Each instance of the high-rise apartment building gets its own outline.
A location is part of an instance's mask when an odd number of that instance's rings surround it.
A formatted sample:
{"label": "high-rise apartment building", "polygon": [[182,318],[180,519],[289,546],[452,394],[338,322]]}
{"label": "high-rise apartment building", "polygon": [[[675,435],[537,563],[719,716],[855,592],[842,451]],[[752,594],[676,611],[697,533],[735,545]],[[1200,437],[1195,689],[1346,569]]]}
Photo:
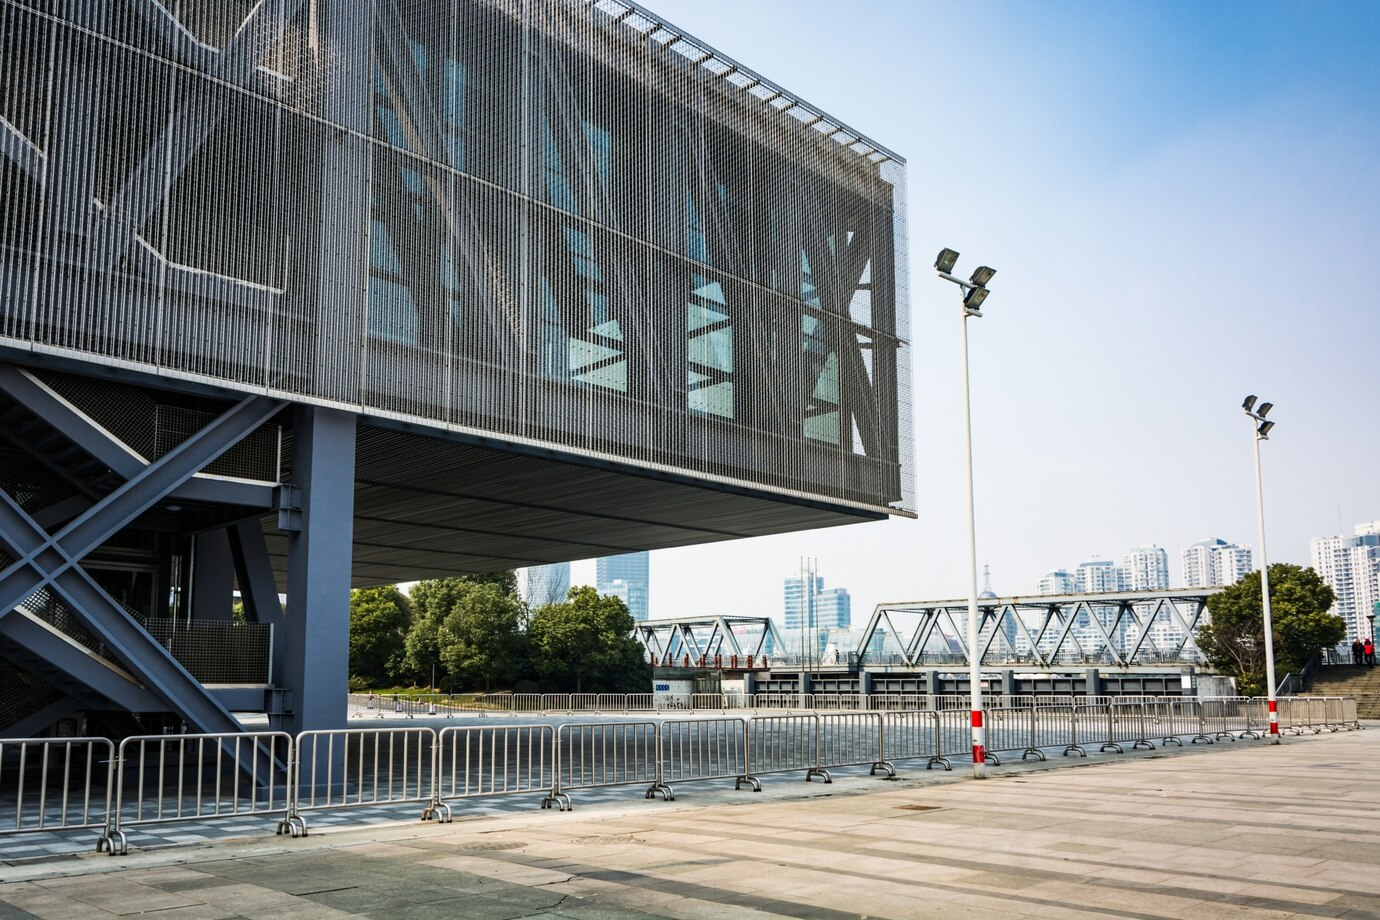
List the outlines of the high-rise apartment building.
{"label": "high-rise apartment building", "polygon": [[539,607],[564,601],[571,586],[571,571],[569,562],[564,562],[526,568],[522,570],[523,582],[523,597],[530,608],[535,609]]}
{"label": "high-rise apartment building", "polygon": [[649,553],[645,551],[600,558],[596,561],[596,587],[600,594],[617,596],[623,599],[634,619],[638,621],[649,620]]}
{"label": "high-rise apartment building", "polygon": [[1079,590],[1076,577],[1066,569],[1060,569],[1049,572],[1041,578],[1038,588],[1039,595],[1061,595],[1075,593]]}
{"label": "high-rise apartment building", "polygon": [[1075,572],[1075,582],[1079,593],[1111,593],[1124,590],[1126,581],[1124,571],[1110,560],[1103,560],[1094,558],[1079,564]]}
{"label": "high-rise apartment building", "polygon": [[1161,547],[1154,545],[1144,545],[1128,551],[1124,557],[1122,582],[1124,590],[1167,590],[1170,586],[1170,581],[1167,552]]}
{"label": "high-rise apartment building", "polygon": [[1183,573],[1183,587],[1190,588],[1216,587],[1234,584],[1253,570],[1251,547],[1233,544],[1218,538],[1210,538],[1198,542],[1183,550],[1181,554]]}
{"label": "high-rise apartment building", "polygon": [[1367,617],[1374,612],[1374,606],[1380,599],[1380,520],[1356,525],[1352,536],[1319,537],[1312,540],[1310,545],[1313,567],[1336,594],[1331,611],[1345,621],[1349,639],[1370,637],[1372,627]]}

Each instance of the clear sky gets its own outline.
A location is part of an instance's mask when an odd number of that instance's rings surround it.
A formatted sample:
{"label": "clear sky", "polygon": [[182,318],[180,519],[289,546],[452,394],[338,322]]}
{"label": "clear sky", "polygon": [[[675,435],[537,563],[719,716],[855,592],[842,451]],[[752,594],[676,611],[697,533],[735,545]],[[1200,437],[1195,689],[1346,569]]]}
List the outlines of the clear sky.
{"label": "clear sky", "polygon": [[[1175,584],[1181,548],[1208,535],[1257,546],[1251,431],[1238,406],[1248,392],[1274,402],[1277,427],[1263,449],[1269,559],[1308,564],[1308,541],[1380,517],[1380,47],[1380,2],[817,2],[813,0],[644,0],[657,13],[908,158],[918,518],[652,553],[651,607],[654,618],[705,613],[781,614],[782,579],[795,573],[800,555],[816,556],[826,585],[850,588],[856,624],[880,601],[966,596],[959,309],[956,289],[932,275],[933,255],[945,245],[960,250],[959,275],[985,263],[998,269],[982,318],[971,322],[978,553],[998,594],[1032,593],[1044,572],[1151,542],[1167,548]],[[576,563],[575,581],[593,581],[593,563]]]}

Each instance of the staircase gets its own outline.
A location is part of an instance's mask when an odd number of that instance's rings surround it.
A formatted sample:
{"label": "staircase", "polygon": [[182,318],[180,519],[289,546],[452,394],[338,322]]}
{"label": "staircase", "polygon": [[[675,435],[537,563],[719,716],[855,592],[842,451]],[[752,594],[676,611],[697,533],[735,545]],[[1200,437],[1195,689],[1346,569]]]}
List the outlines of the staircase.
{"label": "staircase", "polygon": [[1374,667],[1364,666],[1359,668],[1349,664],[1320,667],[1315,673],[1307,693],[1313,696],[1351,696],[1357,700],[1358,716],[1362,719],[1380,719],[1380,664]]}

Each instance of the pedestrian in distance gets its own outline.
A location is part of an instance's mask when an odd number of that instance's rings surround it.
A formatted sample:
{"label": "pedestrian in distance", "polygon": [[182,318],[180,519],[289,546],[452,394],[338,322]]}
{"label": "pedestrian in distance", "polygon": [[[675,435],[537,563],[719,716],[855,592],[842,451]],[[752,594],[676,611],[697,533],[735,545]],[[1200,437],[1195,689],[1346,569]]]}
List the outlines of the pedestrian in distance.
{"label": "pedestrian in distance", "polygon": [[1367,665],[1373,667],[1375,664],[1375,647],[1373,637],[1368,637],[1365,641],[1363,648],[1364,660]]}
{"label": "pedestrian in distance", "polygon": [[1351,652],[1353,665],[1360,668],[1363,664],[1364,647],[1359,638],[1355,638],[1351,644]]}

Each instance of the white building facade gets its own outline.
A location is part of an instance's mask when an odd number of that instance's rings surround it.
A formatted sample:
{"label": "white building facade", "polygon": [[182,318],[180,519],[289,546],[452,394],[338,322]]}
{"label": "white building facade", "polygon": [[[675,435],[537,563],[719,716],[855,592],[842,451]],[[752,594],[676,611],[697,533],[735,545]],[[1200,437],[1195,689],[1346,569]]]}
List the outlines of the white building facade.
{"label": "white building facade", "polygon": [[1347,640],[1372,636],[1372,626],[1368,616],[1375,612],[1375,604],[1380,601],[1380,520],[1356,525],[1352,536],[1319,537],[1312,540],[1310,545],[1313,567],[1336,594],[1331,612],[1343,618],[1347,629]]}
{"label": "white building facade", "polygon": [[1181,556],[1183,571],[1183,586],[1187,588],[1219,587],[1234,584],[1254,569],[1251,547],[1227,542],[1219,538],[1210,538],[1198,542],[1183,550]]}

